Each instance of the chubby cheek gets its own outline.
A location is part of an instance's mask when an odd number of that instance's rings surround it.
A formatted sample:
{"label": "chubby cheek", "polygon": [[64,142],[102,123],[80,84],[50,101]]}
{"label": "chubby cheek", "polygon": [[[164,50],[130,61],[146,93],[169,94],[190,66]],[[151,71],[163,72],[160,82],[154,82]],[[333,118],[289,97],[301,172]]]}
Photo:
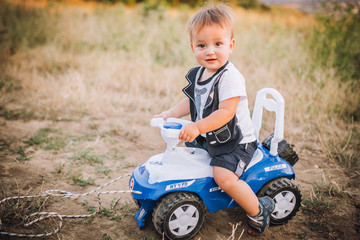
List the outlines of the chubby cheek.
{"label": "chubby cheek", "polygon": [[204,54],[200,51],[194,51],[194,55],[197,60],[199,61],[203,60],[204,56]]}

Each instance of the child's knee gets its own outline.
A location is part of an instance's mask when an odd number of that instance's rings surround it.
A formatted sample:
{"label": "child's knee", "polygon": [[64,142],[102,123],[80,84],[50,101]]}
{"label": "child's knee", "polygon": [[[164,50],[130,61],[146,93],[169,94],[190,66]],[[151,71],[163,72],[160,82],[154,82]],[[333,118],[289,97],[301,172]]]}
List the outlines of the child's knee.
{"label": "child's knee", "polygon": [[223,175],[217,174],[219,175],[214,175],[214,179],[217,184],[218,185],[225,191],[233,186],[234,182],[235,184],[237,180]]}
{"label": "child's knee", "polygon": [[226,187],[227,185],[231,185],[237,181],[238,179],[238,177],[232,172],[227,169],[220,167],[214,166],[214,169],[213,173],[215,182],[221,187],[223,186]]}

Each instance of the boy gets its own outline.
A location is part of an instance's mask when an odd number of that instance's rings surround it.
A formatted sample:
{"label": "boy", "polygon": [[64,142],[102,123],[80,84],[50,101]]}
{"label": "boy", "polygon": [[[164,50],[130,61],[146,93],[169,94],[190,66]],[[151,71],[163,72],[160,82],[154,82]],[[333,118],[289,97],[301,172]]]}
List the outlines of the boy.
{"label": "boy", "polygon": [[170,109],[153,117],[161,117],[165,119],[172,117],[179,118],[190,114],[193,122],[183,126],[180,132],[179,139],[186,142],[186,145],[204,148],[209,153],[215,182],[245,210],[249,218],[249,233],[253,235],[259,235],[264,232],[270,221],[269,217],[274,208],[274,202],[270,197],[264,197],[258,199],[247,183],[239,179],[249,163],[257,147],[256,140],[250,117],[244,79],[241,74],[228,59],[234,48],[235,42],[233,38],[233,21],[230,8],[223,4],[204,8],[194,15],[188,22],[187,29],[190,36],[191,47],[197,61],[201,65],[190,70],[186,77],[189,83],[183,90],[187,97]]}

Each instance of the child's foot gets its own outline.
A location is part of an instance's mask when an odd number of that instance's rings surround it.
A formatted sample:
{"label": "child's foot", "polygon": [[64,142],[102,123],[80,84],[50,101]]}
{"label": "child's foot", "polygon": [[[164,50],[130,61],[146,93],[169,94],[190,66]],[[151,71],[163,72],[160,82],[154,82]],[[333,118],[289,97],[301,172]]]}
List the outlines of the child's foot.
{"label": "child's foot", "polygon": [[270,216],[273,211],[275,207],[275,203],[274,202],[270,197],[266,196],[258,199],[259,200],[259,204],[260,212],[259,214],[253,217],[252,217],[248,215],[249,218],[248,225],[249,226],[248,233],[254,236],[257,236],[262,234],[266,229],[270,222]]}

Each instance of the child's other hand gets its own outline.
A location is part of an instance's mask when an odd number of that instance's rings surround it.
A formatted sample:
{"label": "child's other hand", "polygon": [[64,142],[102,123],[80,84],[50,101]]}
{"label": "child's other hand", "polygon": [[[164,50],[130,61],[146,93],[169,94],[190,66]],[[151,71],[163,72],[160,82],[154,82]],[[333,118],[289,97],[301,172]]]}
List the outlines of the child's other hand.
{"label": "child's other hand", "polygon": [[170,111],[168,110],[169,111],[165,111],[159,114],[153,116],[153,118],[162,118],[166,121],[168,118],[172,117],[172,115]]}
{"label": "child's other hand", "polygon": [[182,127],[182,128],[179,135],[179,139],[183,141],[190,142],[194,141],[197,136],[199,136],[200,132],[195,123],[189,123]]}

